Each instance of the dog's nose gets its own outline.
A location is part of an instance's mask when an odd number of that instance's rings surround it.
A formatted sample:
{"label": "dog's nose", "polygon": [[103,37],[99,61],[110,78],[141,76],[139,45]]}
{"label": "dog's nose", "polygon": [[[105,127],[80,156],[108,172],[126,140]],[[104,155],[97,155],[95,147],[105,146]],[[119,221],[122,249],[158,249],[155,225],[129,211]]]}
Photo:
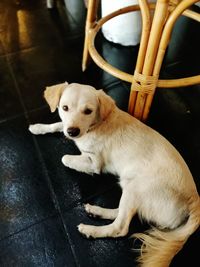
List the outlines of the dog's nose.
{"label": "dog's nose", "polygon": [[67,129],[67,134],[68,132],[69,136],[74,137],[78,136],[80,132],[80,129],[79,128],[71,127]]}

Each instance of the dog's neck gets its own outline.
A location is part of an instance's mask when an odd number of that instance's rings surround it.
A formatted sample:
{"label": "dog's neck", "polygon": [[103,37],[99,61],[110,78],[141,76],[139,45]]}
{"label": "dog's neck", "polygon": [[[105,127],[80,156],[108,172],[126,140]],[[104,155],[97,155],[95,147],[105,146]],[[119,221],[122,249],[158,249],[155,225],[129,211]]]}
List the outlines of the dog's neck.
{"label": "dog's neck", "polygon": [[98,127],[102,122],[103,121],[98,121],[93,123],[92,123],[88,129],[87,132],[88,133],[92,131]]}
{"label": "dog's neck", "polygon": [[109,119],[112,113],[113,114],[115,110],[114,108],[108,115],[107,117],[103,119],[100,117],[94,122],[91,124],[87,132],[87,133],[92,131],[99,127],[103,122],[105,124]]}

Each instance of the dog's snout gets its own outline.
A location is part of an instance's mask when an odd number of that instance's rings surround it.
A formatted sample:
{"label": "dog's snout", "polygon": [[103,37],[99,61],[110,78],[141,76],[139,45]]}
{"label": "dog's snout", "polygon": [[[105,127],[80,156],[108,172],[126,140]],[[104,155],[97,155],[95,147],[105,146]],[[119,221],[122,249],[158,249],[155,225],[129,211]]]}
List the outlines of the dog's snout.
{"label": "dog's snout", "polygon": [[75,127],[69,127],[67,130],[68,135],[72,137],[75,137],[79,135],[80,131],[80,129]]}

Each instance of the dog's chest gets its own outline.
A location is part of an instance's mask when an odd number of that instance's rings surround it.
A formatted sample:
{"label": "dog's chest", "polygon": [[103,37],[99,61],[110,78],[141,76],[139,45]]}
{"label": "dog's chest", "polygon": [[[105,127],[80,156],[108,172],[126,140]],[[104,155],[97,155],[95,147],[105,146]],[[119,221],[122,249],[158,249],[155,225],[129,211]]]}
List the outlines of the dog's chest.
{"label": "dog's chest", "polygon": [[100,151],[101,151],[102,146],[102,142],[93,136],[89,135],[85,135],[87,136],[84,136],[78,140],[76,140],[76,144],[80,151],[84,152],[97,153]]}

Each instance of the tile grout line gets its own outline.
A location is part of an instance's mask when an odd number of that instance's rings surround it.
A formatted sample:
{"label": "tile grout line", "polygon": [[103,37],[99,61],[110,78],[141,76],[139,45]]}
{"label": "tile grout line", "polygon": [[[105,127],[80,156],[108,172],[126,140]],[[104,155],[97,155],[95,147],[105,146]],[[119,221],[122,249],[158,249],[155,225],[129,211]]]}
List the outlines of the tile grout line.
{"label": "tile grout line", "polygon": [[34,46],[26,48],[23,48],[15,51],[9,52],[6,51],[3,45],[3,43],[2,41],[3,53],[4,54],[0,55],[0,57],[5,57],[15,55],[19,53],[20,52],[28,52],[33,50],[34,49],[39,47],[39,45]]}
{"label": "tile grout line", "polygon": [[21,105],[24,113],[24,115],[28,122],[29,122],[29,118],[28,117],[26,107],[22,99],[22,95],[21,95],[19,87],[17,81],[15,77],[14,72],[11,65],[9,58],[9,55],[6,55],[6,60],[8,64],[8,68],[9,70],[14,83],[15,89],[16,91]]}
{"label": "tile grout line", "polygon": [[[62,222],[66,237],[67,241],[69,242],[73,257],[77,267],[81,266],[77,259],[73,244],[69,236],[66,225],[65,225],[63,217],[61,211],[61,209],[54,190],[45,165],[44,162],[39,146],[35,137],[34,135],[33,137],[33,141],[37,152],[39,156],[39,160],[41,161],[42,167],[45,173],[45,179],[46,181],[52,197],[52,200],[54,204],[56,210],[57,210]],[[18,96],[24,112],[24,115],[29,126],[30,122],[30,121],[26,107],[22,99],[21,93],[16,79],[12,68],[9,60],[9,56],[7,55],[6,54],[6,58],[8,65],[9,70],[12,78],[14,82],[15,88],[17,92]]]}
{"label": "tile grout line", "polygon": [[52,200],[54,204],[56,210],[57,210],[62,222],[66,237],[66,238],[69,243],[76,266],[80,266],[80,265],[77,259],[76,254],[74,247],[73,242],[72,242],[68,232],[66,224],[65,224],[61,209],[58,200],[51,182],[51,180],[48,173],[45,163],[38,144],[35,136],[33,136],[33,140],[36,148],[36,150],[39,156],[40,162],[41,160],[42,167],[44,171],[45,175],[45,179],[47,183],[48,187],[50,191],[51,197],[52,195]]}
{"label": "tile grout line", "polygon": [[5,236],[0,239],[0,243],[1,242],[16,235],[25,231],[41,223],[46,221],[51,218],[55,217],[59,215],[60,214],[56,213],[51,215],[47,217],[46,217],[41,220],[39,220],[39,221],[29,225],[19,230],[9,234],[10,235]]}
{"label": "tile grout line", "polygon": [[24,118],[24,113],[20,113],[14,116],[10,116],[4,119],[2,119],[0,120],[0,124],[2,124],[13,120],[19,118],[23,116]]}
{"label": "tile grout line", "polygon": [[[95,197],[100,196],[98,195],[103,194],[110,191],[111,190],[117,185],[115,184],[113,184],[106,189],[100,192],[94,194],[84,199],[80,199],[73,202],[67,207],[66,208],[62,210],[62,213],[68,212],[71,209],[76,207],[82,203],[81,201],[87,202],[88,201],[89,201]],[[48,220],[49,219],[55,217],[59,215],[60,217],[60,214],[58,210],[55,214],[53,214],[42,219],[21,229],[1,238],[0,241],[0,242],[9,238],[24,231],[25,231],[30,228]]]}

